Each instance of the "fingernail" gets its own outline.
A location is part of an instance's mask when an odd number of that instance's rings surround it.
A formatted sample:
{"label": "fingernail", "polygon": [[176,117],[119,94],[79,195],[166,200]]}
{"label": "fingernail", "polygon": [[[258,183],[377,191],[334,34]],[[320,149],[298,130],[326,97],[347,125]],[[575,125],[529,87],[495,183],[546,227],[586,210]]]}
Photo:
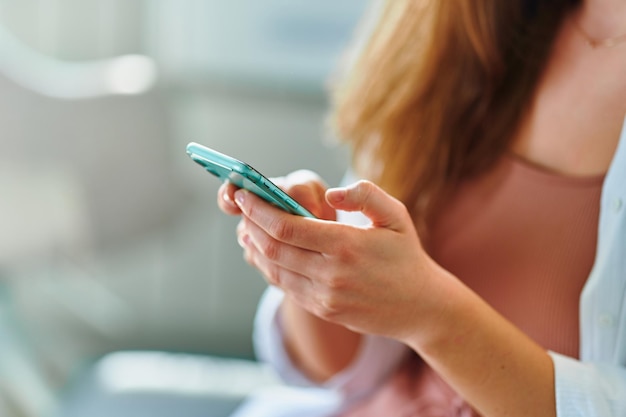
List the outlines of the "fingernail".
{"label": "fingernail", "polygon": [[241,190],[239,190],[234,193],[235,201],[239,206],[243,205],[245,201],[245,191]]}

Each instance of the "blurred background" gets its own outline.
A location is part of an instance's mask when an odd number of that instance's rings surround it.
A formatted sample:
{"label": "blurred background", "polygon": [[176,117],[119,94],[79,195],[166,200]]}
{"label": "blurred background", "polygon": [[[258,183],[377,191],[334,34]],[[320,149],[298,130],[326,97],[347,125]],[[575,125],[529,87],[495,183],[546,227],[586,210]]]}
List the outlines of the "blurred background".
{"label": "blurred background", "polygon": [[[272,383],[272,377],[254,363],[250,334],[257,301],[265,287],[263,280],[244,263],[234,235],[236,220],[219,213],[214,200],[219,183],[187,158],[184,145],[193,140],[245,160],[271,177],[304,167],[319,172],[331,186],[338,183],[348,163],[347,152],[329,140],[325,122],[327,112],[326,83],[341,58],[367,5],[362,0],[0,0],[0,417],[142,415],[140,411],[103,411],[116,400],[102,392],[137,393],[163,399],[173,387],[201,400],[226,393],[238,399],[257,386]],[[195,415],[179,407],[169,414],[163,404],[145,415]],[[198,415],[212,416],[200,404]]]}

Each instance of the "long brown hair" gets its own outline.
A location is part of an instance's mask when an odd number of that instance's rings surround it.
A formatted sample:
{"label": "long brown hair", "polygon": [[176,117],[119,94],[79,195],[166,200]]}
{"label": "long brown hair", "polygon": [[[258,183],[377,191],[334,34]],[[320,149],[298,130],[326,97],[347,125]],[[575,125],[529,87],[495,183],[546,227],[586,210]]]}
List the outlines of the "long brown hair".
{"label": "long brown hair", "polygon": [[506,150],[532,95],[563,17],[581,0],[388,0],[376,30],[351,70],[335,87],[333,121],[339,137],[352,145],[354,167],[358,174],[374,181],[405,203],[419,224],[436,206],[437,199],[462,179],[485,170]]}

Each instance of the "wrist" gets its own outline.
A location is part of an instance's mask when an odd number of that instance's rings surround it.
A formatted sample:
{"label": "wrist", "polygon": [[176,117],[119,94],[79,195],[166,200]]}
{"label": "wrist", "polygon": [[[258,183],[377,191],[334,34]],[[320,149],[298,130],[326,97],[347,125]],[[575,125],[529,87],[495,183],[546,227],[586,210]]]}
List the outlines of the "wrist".
{"label": "wrist", "polygon": [[421,354],[426,354],[431,351],[436,351],[449,344],[459,344],[463,337],[463,333],[467,331],[467,321],[471,320],[472,298],[476,296],[460,281],[456,277],[429,258],[431,264],[421,292],[416,314],[418,324],[412,327],[402,341]]}

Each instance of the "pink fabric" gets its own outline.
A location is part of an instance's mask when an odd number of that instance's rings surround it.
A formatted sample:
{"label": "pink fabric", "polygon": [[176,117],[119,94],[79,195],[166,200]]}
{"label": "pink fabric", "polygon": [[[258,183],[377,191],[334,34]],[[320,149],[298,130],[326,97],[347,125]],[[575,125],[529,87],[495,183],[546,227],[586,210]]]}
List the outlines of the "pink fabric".
{"label": "pink fabric", "polygon": [[476,416],[470,406],[466,403],[434,372],[415,354],[404,362],[393,376],[372,396],[366,400],[361,402],[342,415],[342,417],[462,417],[471,417]]}
{"label": "pink fabric", "polygon": [[[595,258],[600,198],[603,176],[584,178],[561,176],[542,169],[512,155],[507,155],[489,173],[464,183],[447,203],[432,226],[429,240],[425,244],[434,259],[464,282],[503,315],[546,349],[576,358],[579,350],[579,297]],[[398,417],[468,417],[477,414],[430,368],[415,354],[374,394],[341,416],[346,417],[392,416]]]}

